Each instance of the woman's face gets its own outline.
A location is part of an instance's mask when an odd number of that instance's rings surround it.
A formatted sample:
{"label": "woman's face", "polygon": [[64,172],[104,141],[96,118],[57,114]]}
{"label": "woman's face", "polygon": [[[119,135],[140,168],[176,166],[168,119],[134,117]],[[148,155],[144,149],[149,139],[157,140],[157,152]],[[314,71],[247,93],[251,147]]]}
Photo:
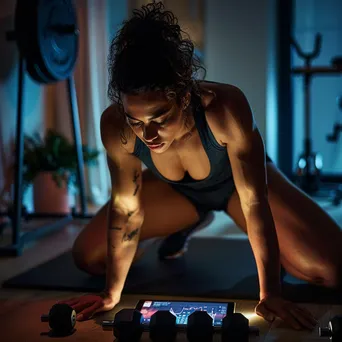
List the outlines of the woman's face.
{"label": "woman's face", "polygon": [[181,137],[185,132],[185,126],[183,110],[183,105],[178,105],[175,99],[168,99],[165,94],[161,92],[152,91],[136,95],[124,94],[121,97],[127,122],[137,136],[155,153],[162,153],[166,151],[174,141]]}

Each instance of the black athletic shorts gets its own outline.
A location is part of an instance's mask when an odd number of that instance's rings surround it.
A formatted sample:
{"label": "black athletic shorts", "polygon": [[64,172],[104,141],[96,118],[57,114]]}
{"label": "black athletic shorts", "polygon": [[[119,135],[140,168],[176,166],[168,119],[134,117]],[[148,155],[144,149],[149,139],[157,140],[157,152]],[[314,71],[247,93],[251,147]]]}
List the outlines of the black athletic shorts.
{"label": "black athletic shorts", "polygon": [[[199,190],[188,189],[180,185],[174,184],[170,185],[178,192],[185,196],[195,206],[199,216],[201,220],[205,218],[209,211],[226,211],[227,206],[229,201],[236,189],[233,180],[229,180],[224,184],[222,184],[214,190],[202,192]],[[270,157],[266,153],[266,162],[271,163],[273,162]]]}

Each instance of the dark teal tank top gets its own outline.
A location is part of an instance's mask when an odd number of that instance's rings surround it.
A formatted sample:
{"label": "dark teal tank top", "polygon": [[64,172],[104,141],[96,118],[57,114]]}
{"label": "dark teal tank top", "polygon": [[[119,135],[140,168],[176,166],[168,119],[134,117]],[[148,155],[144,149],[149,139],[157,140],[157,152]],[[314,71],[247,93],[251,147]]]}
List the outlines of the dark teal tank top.
{"label": "dark teal tank top", "polygon": [[137,157],[158,177],[169,184],[177,191],[183,194],[193,202],[199,211],[204,212],[212,210],[226,210],[228,201],[235,189],[231,167],[226,147],[221,146],[216,140],[207,122],[204,109],[202,105],[197,105],[194,114],[194,119],[201,141],[210,163],[210,173],[208,177],[202,180],[195,180],[186,172],[184,178],[179,181],[172,181],[167,179],[159,173],[152,160],[150,150],[137,136],[133,155]]}

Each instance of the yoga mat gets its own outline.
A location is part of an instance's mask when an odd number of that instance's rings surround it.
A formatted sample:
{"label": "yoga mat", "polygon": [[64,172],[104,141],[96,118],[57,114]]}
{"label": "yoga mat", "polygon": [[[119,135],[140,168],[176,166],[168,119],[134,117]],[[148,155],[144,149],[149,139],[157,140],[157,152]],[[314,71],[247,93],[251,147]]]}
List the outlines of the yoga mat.
{"label": "yoga mat", "polygon": [[[138,262],[131,267],[122,293],[127,294],[179,296],[219,298],[244,299],[259,300],[259,288],[256,265],[250,244],[247,239],[209,238],[194,237],[189,244],[188,251],[182,258],[168,261],[159,261],[157,257],[158,244],[154,244],[150,248]],[[91,276],[75,267],[70,251],[56,258],[8,280],[1,285],[5,288],[12,288],[86,292],[98,292],[104,289],[105,278],[101,276]],[[287,274],[284,279],[283,290],[285,298],[298,302],[317,302],[331,304],[342,304],[342,294],[338,291],[333,291],[310,285]]]}

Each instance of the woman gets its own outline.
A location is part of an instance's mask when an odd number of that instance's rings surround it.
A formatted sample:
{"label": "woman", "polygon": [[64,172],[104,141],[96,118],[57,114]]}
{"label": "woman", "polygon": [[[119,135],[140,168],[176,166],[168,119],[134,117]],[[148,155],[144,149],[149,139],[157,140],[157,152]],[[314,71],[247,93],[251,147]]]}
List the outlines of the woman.
{"label": "woman", "polygon": [[[110,54],[110,75],[109,94],[113,104],[103,114],[101,120],[101,137],[107,152],[112,184],[112,197],[80,234],[73,247],[73,254],[78,267],[92,274],[106,274],[106,289],[100,295],[87,295],[67,301],[78,312],[78,320],[89,319],[94,313],[113,309],[119,301],[126,277],[133,260],[142,249],[138,248],[147,239],[163,236],[177,237],[176,239],[167,239],[160,251],[161,258],[176,256],[182,249],[191,230],[213,210],[224,210],[249,237],[257,265],[260,285],[260,301],[254,311],[269,321],[279,317],[296,329],[312,329],[317,321],[307,310],[281,298],[280,277],[280,264],[290,273],[301,279],[328,287],[337,287],[340,281],[341,233],[338,226],[318,205],[286,179],[266,155],[263,142],[244,94],[232,85],[196,81],[195,77],[201,68],[195,57],[193,43],[183,38],[174,14],[164,10],[162,3],[154,3],[143,7],[124,25],[112,43]],[[149,168],[142,172],[142,162]],[[173,240],[178,244],[169,248]]]}

